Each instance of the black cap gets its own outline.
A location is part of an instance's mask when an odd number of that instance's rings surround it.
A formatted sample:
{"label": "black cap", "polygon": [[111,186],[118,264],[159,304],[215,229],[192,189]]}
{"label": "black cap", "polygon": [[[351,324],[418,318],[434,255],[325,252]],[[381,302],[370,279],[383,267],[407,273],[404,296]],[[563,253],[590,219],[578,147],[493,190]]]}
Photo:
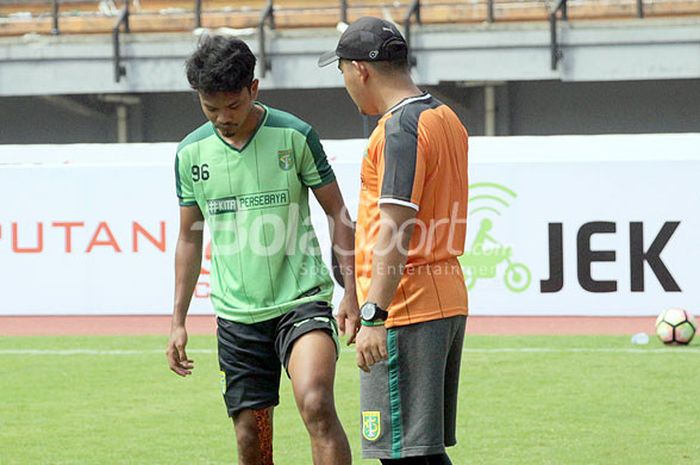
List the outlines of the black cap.
{"label": "black cap", "polygon": [[335,50],[324,53],[318,60],[318,65],[322,67],[334,62],[340,58],[359,61],[391,61],[407,58],[407,45],[404,38],[393,23],[379,18],[366,16],[360,18],[347,27],[341,36]]}

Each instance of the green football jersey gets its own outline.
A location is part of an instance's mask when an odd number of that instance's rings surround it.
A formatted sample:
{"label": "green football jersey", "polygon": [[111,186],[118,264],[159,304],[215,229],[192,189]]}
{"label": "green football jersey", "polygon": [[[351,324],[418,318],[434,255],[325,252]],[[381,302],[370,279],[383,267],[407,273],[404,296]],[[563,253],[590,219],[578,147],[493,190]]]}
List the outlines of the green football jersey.
{"label": "green football jersey", "polygon": [[239,150],[224,141],[211,123],[207,123],[187,136],[178,146],[175,166],[177,195],[181,206],[198,206],[206,220],[211,234],[212,267],[211,272],[211,298],[216,314],[223,318],[243,323],[254,323],[274,318],[305,302],[317,300],[332,302],[333,284],[327,269],[321,258],[320,248],[311,223],[308,201],[309,188],[317,188],[332,182],[335,178],[316,133],[309,125],[290,114],[262,105],[265,112],[260,124],[246,145]]}

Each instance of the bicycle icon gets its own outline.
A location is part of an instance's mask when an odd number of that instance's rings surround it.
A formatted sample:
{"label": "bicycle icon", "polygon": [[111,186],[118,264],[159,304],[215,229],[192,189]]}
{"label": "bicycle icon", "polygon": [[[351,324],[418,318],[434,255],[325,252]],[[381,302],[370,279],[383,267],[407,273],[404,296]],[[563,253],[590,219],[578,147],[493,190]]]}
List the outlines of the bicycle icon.
{"label": "bicycle icon", "polygon": [[[512,251],[511,247],[503,245],[487,233],[494,227],[492,221],[488,219],[483,219],[471,248],[462,255],[459,260],[465,275],[465,279],[468,289],[473,289],[478,279],[492,279],[496,277],[498,265],[504,262],[508,263],[504,275],[504,281],[508,289],[514,292],[523,292],[531,285],[531,272],[524,264],[511,261]],[[484,249],[484,245],[488,242],[496,247]]]}

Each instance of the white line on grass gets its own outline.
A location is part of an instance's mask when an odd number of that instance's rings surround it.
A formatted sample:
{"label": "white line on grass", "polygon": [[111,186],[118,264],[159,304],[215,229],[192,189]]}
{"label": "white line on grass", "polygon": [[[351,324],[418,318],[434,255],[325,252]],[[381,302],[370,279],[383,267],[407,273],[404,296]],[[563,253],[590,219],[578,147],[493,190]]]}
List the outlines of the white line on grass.
{"label": "white line on grass", "polygon": [[646,353],[689,353],[700,354],[700,349],[679,347],[677,348],[650,348],[646,349],[626,348],[490,348],[479,349],[475,348],[465,348],[462,352],[469,353]]}
{"label": "white line on grass", "polygon": [[[158,349],[144,350],[117,349],[111,350],[75,349],[0,349],[0,355],[46,355],[50,356],[57,355],[61,356],[84,355],[103,355],[112,356],[135,355],[158,354],[165,354],[165,350]],[[211,349],[188,349],[187,354],[195,353],[212,354],[217,352]]]}
{"label": "white line on grass", "polygon": [[[639,348],[463,348],[464,353],[486,354],[493,353],[612,353],[668,354],[689,354],[700,355],[700,348],[676,347],[678,348],[649,348],[645,349]],[[0,349],[0,355],[53,356],[75,356],[79,355],[94,356],[126,356],[156,354],[164,355],[164,350],[159,349],[143,350],[116,349],[110,350],[76,349]],[[214,349],[188,349],[187,354],[216,354]],[[354,352],[353,348],[343,348],[341,352],[348,353]]]}

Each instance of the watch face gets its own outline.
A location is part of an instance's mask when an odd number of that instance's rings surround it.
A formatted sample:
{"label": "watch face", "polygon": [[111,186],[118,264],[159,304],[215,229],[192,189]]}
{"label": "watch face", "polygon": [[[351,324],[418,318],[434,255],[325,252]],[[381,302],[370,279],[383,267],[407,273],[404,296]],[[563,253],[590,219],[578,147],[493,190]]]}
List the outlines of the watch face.
{"label": "watch face", "polygon": [[375,306],[371,304],[366,304],[362,306],[361,311],[361,315],[362,319],[368,321],[373,319],[375,315],[376,311],[375,310]]}

